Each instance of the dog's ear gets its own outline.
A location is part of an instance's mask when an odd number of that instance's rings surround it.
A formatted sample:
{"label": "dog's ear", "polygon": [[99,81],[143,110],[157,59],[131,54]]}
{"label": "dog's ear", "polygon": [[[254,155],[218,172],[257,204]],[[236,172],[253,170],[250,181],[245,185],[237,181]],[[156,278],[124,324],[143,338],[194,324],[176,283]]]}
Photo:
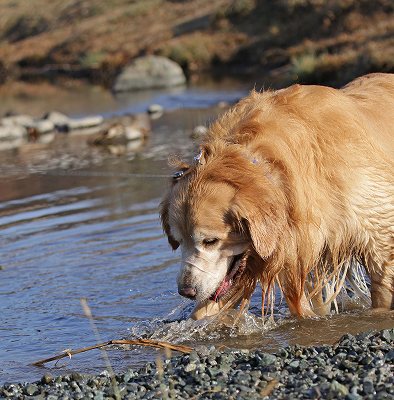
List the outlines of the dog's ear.
{"label": "dog's ear", "polygon": [[175,240],[171,233],[170,229],[169,220],[169,205],[170,201],[169,199],[170,193],[167,193],[167,194],[164,198],[160,204],[160,216],[163,229],[166,235],[167,235],[168,241],[174,251],[175,250],[180,246],[179,242]]}
{"label": "dog's ear", "polygon": [[179,158],[175,157],[169,160],[169,164],[177,171],[172,175],[171,186],[160,204],[160,209],[159,211],[163,229],[173,250],[175,250],[179,247],[180,243],[172,236],[169,223],[169,212],[170,200],[171,192],[179,180],[183,179],[190,169],[190,165],[182,161]]}
{"label": "dog's ear", "polygon": [[264,194],[256,192],[253,196],[249,195],[241,190],[236,195],[232,208],[232,213],[245,231],[249,234],[256,252],[264,259],[268,258],[274,252],[279,240],[280,233],[284,226],[285,220],[283,208],[279,203],[275,204],[272,197],[268,198],[264,198]]}

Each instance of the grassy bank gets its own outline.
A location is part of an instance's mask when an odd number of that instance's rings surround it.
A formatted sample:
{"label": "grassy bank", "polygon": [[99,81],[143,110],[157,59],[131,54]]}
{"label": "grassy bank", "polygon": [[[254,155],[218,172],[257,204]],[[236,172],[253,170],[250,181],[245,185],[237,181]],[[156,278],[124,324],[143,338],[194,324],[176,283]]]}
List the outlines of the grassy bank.
{"label": "grassy bank", "polygon": [[9,80],[55,80],[61,77],[81,78],[109,86],[120,69],[136,56],[144,54],[158,54],[167,56],[180,63],[189,76],[197,76],[204,72],[223,74],[265,74],[288,81],[315,82],[341,84],[358,75],[374,71],[394,72],[394,3],[389,0],[280,0],[276,1],[250,0],[105,0],[57,0],[49,1],[0,0],[0,83]]}

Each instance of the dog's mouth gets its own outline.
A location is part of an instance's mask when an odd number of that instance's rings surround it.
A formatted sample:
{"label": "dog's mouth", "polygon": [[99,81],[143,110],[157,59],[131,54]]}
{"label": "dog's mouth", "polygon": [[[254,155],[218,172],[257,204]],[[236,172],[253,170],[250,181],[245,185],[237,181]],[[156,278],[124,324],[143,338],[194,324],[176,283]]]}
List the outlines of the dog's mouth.
{"label": "dog's mouth", "polygon": [[248,252],[245,252],[238,255],[234,256],[232,261],[228,269],[228,271],[225,277],[221,282],[216,290],[209,299],[217,302],[226,294],[228,293],[230,289],[243,273],[245,271],[248,257]]}

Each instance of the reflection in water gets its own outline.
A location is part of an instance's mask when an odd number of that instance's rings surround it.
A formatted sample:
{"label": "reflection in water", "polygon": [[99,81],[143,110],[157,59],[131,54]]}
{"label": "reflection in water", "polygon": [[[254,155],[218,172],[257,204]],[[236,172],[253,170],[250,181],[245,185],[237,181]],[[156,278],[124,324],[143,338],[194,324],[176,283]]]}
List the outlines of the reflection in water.
{"label": "reflection in water", "polygon": [[[246,94],[251,85],[242,84],[238,81],[227,79],[220,83],[208,81],[204,83],[199,83],[198,87],[189,86],[131,92],[125,92],[114,95],[109,91],[97,86],[83,85],[62,88],[45,84],[25,84],[26,87],[9,88],[9,94],[6,93],[4,87],[0,93],[2,100],[0,107],[0,117],[9,112],[20,114],[27,114],[37,117],[42,117],[45,113],[55,110],[73,117],[78,117],[93,114],[99,114],[107,116],[119,114],[145,112],[150,104],[159,104],[167,110],[172,110],[182,108],[204,108],[216,105],[219,101],[234,102]],[[16,82],[15,86],[22,85]]]}
{"label": "reflection in water", "polygon": [[[178,153],[190,159],[195,151],[188,135],[193,126],[213,116],[215,112],[188,111],[182,110],[165,116],[155,124],[153,134],[143,151],[119,159],[88,148],[77,137],[55,143],[48,148],[2,154],[2,179],[0,183],[0,243],[1,247],[0,270],[0,374],[2,381],[39,379],[48,369],[29,366],[33,362],[69,348],[78,348],[93,344],[96,340],[80,305],[80,298],[86,298],[103,341],[125,337],[148,337],[193,345],[208,344],[239,348],[260,348],[271,351],[288,344],[332,343],[344,333],[394,326],[393,314],[374,314],[363,310],[320,319],[299,321],[288,317],[285,307],[278,308],[278,319],[276,323],[262,320],[255,311],[259,305],[259,292],[253,297],[252,310],[236,328],[205,321],[196,322],[185,319],[193,305],[176,294],[177,254],[171,252],[163,235],[158,216],[158,204],[167,183],[161,176],[168,173],[166,157],[171,153]],[[156,350],[145,349],[121,349],[108,351],[114,370],[138,366],[156,358]],[[58,374],[72,370],[95,373],[105,369],[105,364],[98,351],[74,357],[67,365],[57,369],[50,365],[49,373]],[[70,168],[57,162],[65,153],[75,161]],[[75,167],[80,174],[66,173]]]}

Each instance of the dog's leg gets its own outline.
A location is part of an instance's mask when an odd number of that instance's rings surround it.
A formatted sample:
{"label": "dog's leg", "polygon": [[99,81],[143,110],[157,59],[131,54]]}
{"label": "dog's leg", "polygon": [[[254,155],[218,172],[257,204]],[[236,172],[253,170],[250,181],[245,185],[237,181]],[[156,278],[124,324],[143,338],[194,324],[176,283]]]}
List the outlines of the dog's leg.
{"label": "dog's leg", "polygon": [[323,298],[323,288],[313,295],[310,299],[311,304],[312,302],[312,308],[314,313],[320,316],[325,316],[329,314],[330,313],[331,303],[326,303]]}
{"label": "dog's leg", "polygon": [[371,283],[371,292],[372,308],[377,309],[383,309],[387,310],[394,309],[394,264],[385,266],[379,271],[375,271],[370,273]]}
{"label": "dog's leg", "polygon": [[298,317],[304,318],[316,316],[307,297],[305,293],[305,286],[307,283],[299,274],[291,275],[285,272],[292,268],[286,268],[280,272],[278,277],[279,285],[282,291],[291,314]]}
{"label": "dog's leg", "polygon": [[308,300],[304,292],[300,297],[296,298],[289,299],[285,294],[286,301],[288,305],[290,311],[292,315],[303,318],[313,317],[316,316],[316,315],[312,309]]}

